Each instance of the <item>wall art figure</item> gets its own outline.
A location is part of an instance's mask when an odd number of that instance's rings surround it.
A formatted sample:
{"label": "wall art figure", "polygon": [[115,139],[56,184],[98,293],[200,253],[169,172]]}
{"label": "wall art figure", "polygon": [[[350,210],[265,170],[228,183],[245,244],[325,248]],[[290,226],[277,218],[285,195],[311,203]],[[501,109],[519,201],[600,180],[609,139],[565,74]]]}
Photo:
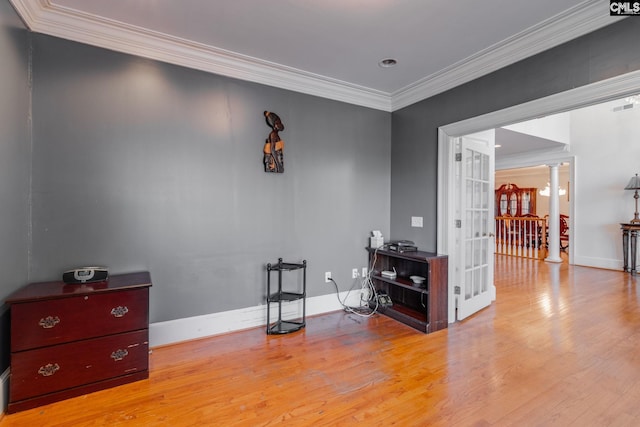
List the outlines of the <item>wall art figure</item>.
{"label": "wall art figure", "polygon": [[284,147],[284,141],[281,140],[278,132],[284,130],[284,126],[278,115],[272,112],[266,111],[264,113],[267,123],[272,129],[264,146],[263,153],[264,151],[264,164],[265,172],[283,173],[284,171],[283,155]]}

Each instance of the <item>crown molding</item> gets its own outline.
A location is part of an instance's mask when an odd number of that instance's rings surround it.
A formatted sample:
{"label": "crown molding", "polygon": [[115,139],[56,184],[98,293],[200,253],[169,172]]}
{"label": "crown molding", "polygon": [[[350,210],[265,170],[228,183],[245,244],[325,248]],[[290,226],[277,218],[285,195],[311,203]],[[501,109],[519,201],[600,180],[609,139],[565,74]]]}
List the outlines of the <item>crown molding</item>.
{"label": "crown molding", "polygon": [[234,78],[384,111],[390,112],[435,95],[525,58],[614,22],[616,18],[610,17],[604,1],[590,0],[572,9],[566,14],[548,20],[499,44],[495,45],[452,66],[391,94],[255,58],[158,32],[130,25],[54,4],[49,0],[10,0],[16,10],[31,31],[87,44],[103,48]]}
{"label": "crown molding", "polygon": [[449,136],[461,136],[493,128],[568,111],[625,97],[637,93],[640,83],[640,69],[621,75],[582,86],[517,105],[443,126],[441,130]]}
{"label": "crown molding", "polygon": [[238,79],[262,84],[390,112],[391,103],[389,94],[289,67],[173,36],[53,4],[50,0],[10,0],[18,13],[31,31],[87,44],[111,50],[191,68]]}
{"label": "crown molding", "polygon": [[484,50],[432,75],[425,78],[392,94],[392,111],[394,111],[458,86],[524,59],[611,24],[623,18],[609,16],[608,3],[600,0],[589,0],[569,10],[564,14],[553,17]]}

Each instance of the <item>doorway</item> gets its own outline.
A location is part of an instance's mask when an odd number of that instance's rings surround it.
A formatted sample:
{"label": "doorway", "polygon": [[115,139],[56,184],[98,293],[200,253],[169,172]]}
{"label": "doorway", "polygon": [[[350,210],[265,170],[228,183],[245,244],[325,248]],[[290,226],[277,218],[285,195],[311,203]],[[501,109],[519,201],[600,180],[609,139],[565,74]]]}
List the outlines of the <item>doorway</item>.
{"label": "doorway", "polygon": [[[453,250],[455,246],[455,202],[456,198],[455,177],[455,143],[457,138],[484,130],[500,127],[513,123],[529,120],[545,115],[558,113],[624,97],[638,91],[640,87],[640,72],[634,72],[620,76],[505,109],[444,126],[439,128],[438,156],[438,207],[437,230],[437,252],[449,255],[449,323],[454,323],[456,314],[454,276],[459,262]],[[567,153],[559,153],[543,161],[571,161],[571,173],[575,174],[574,159]],[[530,166],[541,163],[538,159],[528,158],[522,160],[520,166]],[[568,190],[576,195],[575,179],[571,179],[573,186]],[[571,217],[576,216],[571,212]]]}
{"label": "doorway", "polygon": [[[496,254],[507,256],[542,259],[549,255],[548,246],[549,217],[551,209],[550,169],[546,164],[542,163],[536,166],[526,167],[496,169],[495,178]],[[570,161],[558,165],[558,192],[557,207],[560,218],[559,237],[559,255],[563,263],[569,263],[569,255],[571,251],[572,228],[570,223],[574,220],[570,212],[575,212],[572,202],[570,187],[571,188]],[[525,235],[525,239],[509,239],[514,228]]]}

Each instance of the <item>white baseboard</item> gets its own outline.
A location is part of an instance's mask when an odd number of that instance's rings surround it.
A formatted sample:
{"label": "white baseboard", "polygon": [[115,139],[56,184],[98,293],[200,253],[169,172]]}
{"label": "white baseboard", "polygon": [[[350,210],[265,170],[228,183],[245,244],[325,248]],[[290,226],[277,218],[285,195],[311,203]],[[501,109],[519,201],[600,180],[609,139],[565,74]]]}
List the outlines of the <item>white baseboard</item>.
{"label": "white baseboard", "polygon": [[[150,324],[149,335],[150,348],[235,331],[262,326],[266,326],[267,321],[266,317],[267,311],[266,305],[260,305],[240,309],[155,323]],[[335,294],[306,298],[306,315],[310,316],[343,309]],[[288,303],[283,303],[283,318],[294,318],[301,315],[301,305],[300,300]],[[340,300],[348,305],[357,306],[360,302],[360,289],[350,292],[345,291],[339,294]],[[276,305],[272,303],[271,314],[273,320],[275,313]]]}
{"label": "white baseboard", "polygon": [[0,418],[1,419],[5,412],[8,404],[9,388],[9,378],[10,368],[7,368],[0,376]]}
{"label": "white baseboard", "polygon": [[573,264],[583,266],[622,271],[623,269],[623,261],[616,259],[612,259],[592,257],[579,256],[575,255]]}

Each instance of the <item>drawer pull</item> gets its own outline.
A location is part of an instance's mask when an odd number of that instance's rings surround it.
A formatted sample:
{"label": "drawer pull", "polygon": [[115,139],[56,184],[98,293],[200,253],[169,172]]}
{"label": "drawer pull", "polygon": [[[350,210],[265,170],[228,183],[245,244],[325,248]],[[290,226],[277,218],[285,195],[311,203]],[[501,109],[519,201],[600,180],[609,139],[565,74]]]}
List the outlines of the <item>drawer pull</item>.
{"label": "drawer pull", "polygon": [[49,329],[55,327],[59,322],[60,324],[60,318],[57,316],[48,316],[45,318],[40,319],[39,324],[42,328]]}
{"label": "drawer pull", "polygon": [[60,369],[60,367],[57,363],[53,364],[50,363],[46,365],[39,368],[38,373],[43,376],[46,377],[52,376],[54,374]]}
{"label": "drawer pull", "polygon": [[120,318],[127,314],[129,310],[128,309],[126,306],[119,306],[117,307],[112,309],[111,312],[112,315],[117,318]]}
{"label": "drawer pull", "polygon": [[112,352],[111,357],[114,361],[118,361],[122,360],[128,355],[128,351],[125,349],[119,349],[116,351]]}

